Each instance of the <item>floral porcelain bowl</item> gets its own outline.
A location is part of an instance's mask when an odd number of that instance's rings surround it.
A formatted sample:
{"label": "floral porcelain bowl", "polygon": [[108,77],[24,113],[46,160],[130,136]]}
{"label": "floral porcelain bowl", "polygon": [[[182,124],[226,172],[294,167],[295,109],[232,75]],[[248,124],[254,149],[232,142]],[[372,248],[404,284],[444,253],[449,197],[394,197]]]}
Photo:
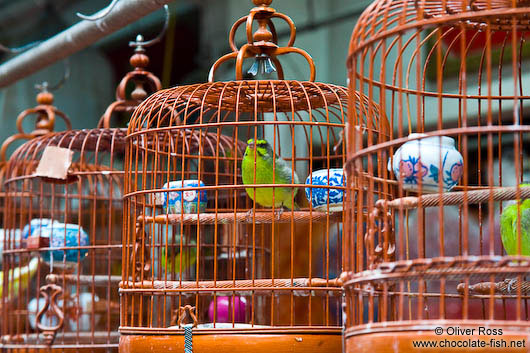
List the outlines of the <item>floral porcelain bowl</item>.
{"label": "floral porcelain bowl", "polygon": [[[206,190],[185,190],[183,191],[177,191],[163,192],[162,195],[163,204],[165,212],[170,214],[191,213],[203,212],[206,210],[207,200],[207,195]],[[195,180],[185,180],[183,181],[174,181],[164,184],[163,188],[166,189],[194,188],[203,187],[206,185],[201,181]]]}
{"label": "floral porcelain bowl", "polygon": [[23,239],[27,239],[30,235],[31,233],[31,236],[39,235],[41,227],[42,228],[43,228],[47,227],[53,223],[56,224],[61,222],[58,221],[45,218],[34,218],[23,229],[22,233]]}
{"label": "floral porcelain bowl", "polygon": [[[334,188],[324,188],[306,187],[305,190],[306,196],[308,200],[312,205],[314,209],[321,211],[328,211],[328,199],[329,201],[329,211],[332,212],[342,211],[343,207],[343,195],[344,193],[342,189]],[[336,168],[334,169],[324,169],[312,172],[306,179],[306,185],[321,186],[336,186],[343,187],[344,183],[343,168]]]}
{"label": "floral porcelain bowl", "polygon": [[[67,262],[76,262],[80,259],[83,259],[88,253],[88,249],[76,249],[74,248],[82,246],[85,247],[89,245],[89,236],[83,229],[83,228],[75,224],[67,224],[56,222],[54,222],[45,227],[40,228],[40,237],[49,238],[49,249],[42,254],[44,261],[48,262],[55,261],[61,262],[63,259]],[[57,248],[72,247],[73,249],[61,250]]]}
{"label": "floral porcelain bowl", "polygon": [[[444,192],[449,191],[458,183],[463,173],[463,157],[456,148],[454,139],[446,136],[433,136],[406,142],[396,151],[392,159],[388,160],[388,170],[393,172],[397,179],[403,183],[403,189],[417,191],[419,191],[419,184],[421,179],[422,192],[439,192],[440,182],[442,183],[442,189]],[[425,136],[424,134],[410,134],[408,138],[415,138]]]}

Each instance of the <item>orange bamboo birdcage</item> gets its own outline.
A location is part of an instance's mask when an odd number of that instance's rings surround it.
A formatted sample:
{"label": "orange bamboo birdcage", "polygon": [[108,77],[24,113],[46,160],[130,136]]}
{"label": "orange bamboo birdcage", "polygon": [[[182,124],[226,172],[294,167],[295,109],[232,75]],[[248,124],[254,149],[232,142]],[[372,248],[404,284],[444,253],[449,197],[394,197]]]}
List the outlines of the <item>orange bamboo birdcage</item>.
{"label": "orange bamboo birdcage", "polygon": [[[126,167],[124,250],[123,278],[120,285],[121,303],[121,352],[163,351],[167,349],[215,349],[225,351],[309,351],[322,344],[331,351],[341,350],[342,317],[342,297],[340,284],[342,216],[341,206],[324,199],[322,204],[309,203],[303,192],[316,193],[319,186],[303,184],[307,177],[324,168],[325,177],[331,179],[332,168],[342,169],[345,153],[342,138],[347,99],[346,88],[315,82],[315,65],[306,51],[293,47],[296,30],[291,19],[269,7],[271,1],[254,0],[255,8],[235,23],[230,33],[230,45],[233,51],[220,59],[212,66],[208,83],[166,89],[151,96],[136,109],[129,125]],[[288,53],[298,53],[308,61],[310,81],[285,80],[279,57]],[[236,81],[214,82],[216,72],[227,60],[235,60]],[[287,46],[279,46],[273,22],[275,18],[285,21],[292,31]],[[277,71],[278,79],[244,80],[244,62],[248,57],[257,60],[248,73],[265,75]],[[237,30],[245,22],[247,43],[238,48],[233,41]],[[258,166],[244,185],[242,175],[245,152],[249,167]],[[249,155],[258,144],[268,151],[260,161]],[[319,189],[342,192],[342,184],[325,184]],[[366,99],[359,103],[366,110],[376,110]]]}
{"label": "orange bamboo birdcage", "polygon": [[[3,254],[4,268],[11,271],[3,276],[2,347],[5,351],[38,350],[97,352],[118,351],[119,302],[118,285],[121,278],[121,237],[123,217],[122,200],[126,128],[110,128],[110,119],[118,114],[131,114],[135,107],[151,93],[161,88],[159,79],[145,69],[149,62],[142,37],[138,37],[131,45],[137,47],[129,62],[135,69],[125,75],[116,90],[116,101],[110,105],[101,118],[97,129],[74,130],[44,135],[25,143],[14,152],[6,167],[6,206],[4,216],[4,228],[21,232],[22,244],[7,238]],[[11,284],[19,274],[23,277],[20,284]],[[132,88],[130,95],[125,93]]]}
{"label": "orange bamboo birdcage", "polygon": [[[63,124],[66,129],[71,129],[71,124],[69,118],[62,112],[53,105],[54,97],[50,90],[60,87],[63,81],[53,87],[49,87],[47,82],[35,86],[39,91],[36,98],[37,106],[25,110],[19,114],[16,120],[17,133],[10,136],[3,142],[0,148],[0,222],[2,225],[0,232],[0,274],[3,269],[2,253],[7,243],[13,243],[20,244],[21,238],[21,232],[17,229],[7,229],[4,225],[5,197],[4,182],[7,163],[7,157],[12,149],[24,141],[29,140],[52,133],[55,129],[57,120],[62,120]],[[35,117],[34,129],[30,132],[24,131],[24,122],[27,122],[31,117]],[[4,307],[0,303],[0,311]],[[16,275],[13,272],[12,276]]]}
{"label": "orange bamboo birdcage", "polygon": [[[349,92],[359,92],[379,106],[381,115],[387,117],[392,130],[389,139],[374,133],[379,127],[373,125],[366,136],[361,136],[358,126],[368,120],[356,106],[357,95],[351,95],[347,137],[348,144],[345,172],[348,176],[343,281],[346,293],[346,317],[345,346],[347,352],[408,352],[430,343],[430,352],[459,347],[464,351],[493,351],[498,347],[526,352],[530,333],[529,287],[530,244],[525,202],[530,196],[529,187],[522,184],[528,178],[529,104],[529,81],[526,74],[530,10],[529,1],[507,0],[377,0],[365,10],[353,31],[348,60]],[[478,349],[466,340],[472,336]]]}

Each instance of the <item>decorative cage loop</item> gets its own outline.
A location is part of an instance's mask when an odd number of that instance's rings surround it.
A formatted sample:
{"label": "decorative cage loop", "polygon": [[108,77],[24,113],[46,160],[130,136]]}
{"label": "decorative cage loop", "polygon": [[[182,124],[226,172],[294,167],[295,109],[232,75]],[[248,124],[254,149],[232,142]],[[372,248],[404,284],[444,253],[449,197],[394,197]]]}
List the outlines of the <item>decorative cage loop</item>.
{"label": "decorative cage loop", "polygon": [[[47,91],[42,91],[37,96],[37,106],[26,110],[19,114],[16,121],[16,125],[18,133],[6,139],[0,148],[0,163],[6,163],[6,152],[8,147],[14,142],[18,140],[25,139],[29,140],[36,137],[45,135],[54,131],[55,125],[55,119],[57,115],[63,120],[66,126],[67,130],[71,130],[71,123],[68,117],[62,112],[52,105],[54,97],[52,93]],[[22,123],[23,125],[24,120],[32,115],[37,115],[34,131],[30,132],[24,131]]]}
{"label": "decorative cage loop", "polygon": [[368,229],[364,239],[367,246],[369,268],[373,269],[379,264],[385,262],[392,261],[395,254],[395,247],[394,230],[392,224],[392,216],[385,201],[387,200],[378,200],[375,205],[375,207],[369,215]]}
{"label": "decorative cage loop", "polygon": [[[53,284],[48,284],[41,287],[39,293],[45,298],[45,303],[41,310],[36,314],[36,327],[42,332],[47,345],[52,345],[55,339],[58,330],[63,326],[64,320],[64,314],[57,303],[58,297],[63,294],[63,290],[60,286]],[[58,324],[51,326],[47,326],[41,323],[42,318],[46,313],[50,313],[58,318]]]}
{"label": "decorative cage loop", "polygon": [[[210,70],[208,80],[210,82],[214,82],[215,73],[219,66],[229,60],[236,59],[236,80],[243,80],[243,63],[245,59],[254,57],[258,60],[271,60],[274,65],[270,64],[270,71],[277,71],[279,79],[284,80],[284,72],[278,56],[293,53],[301,55],[307,61],[310,71],[310,76],[309,81],[314,81],[316,74],[315,64],[311,56],[305,51],[299,48],[293,47],[296,37],[296,28],[294,23],[291,18],[281,13],[270,7],[271,1],[253,1],[256,6],[250,10],[250,14],[237,20],[231,28],[229,36],[229,42],[232,52],[221,57],[213,64]],[[283,20],[288,24],[290,31],[290,37],[286,46],[281,48],[278,44],[278,37],[272,18],[279,18]],[[247,43],[238,48],[235,43],[235,36],[238,29],[244,22],[245,24]],[[256,21],[258,25],[258,29],[253,33],[253,25]]]}
{"label": "decorative cage loop", "polygon": [[[182,325],[186,325],[191,324],[193,328],[198,326],[198,320],[196,316],[196,307],[194,307],[190,305],[186,305],[184,306],[179,308],[178,311],[178,320],[175,324],[172,317],[172,325],[178,324],[179,329],[180,328],[184,326]],[[176,316],[176,311],[175,314]]]}
{"label": "decorative cage loop", "polygon": [[[145,69],[149,64],[150,59],[145,53],[145,48],[141,45],[143,42],[143,37],[139,34],[135,43],[134,41],[135,50],[134,54],[130,57],[129,63],[134,69],[126,74],[122,79],[116,89],[116,101],[109,105],[98,123],[98,128],[111,128],[110,120],[114,112],[124,112],[131,113],[148,95],[162,89],[161,81],[152,73]],[[129,97],[126,97],[126,88],[130,83],[134,84],[134,88]]]}
{"label": "decorative cage loop", "polygon": [[150,278],[151,266],[150,251],[149,246],[150,242],[150,238],[148,233],[143,231],[143,224],[139,221],[136,226],[136,238],[134,248],[134,250],[131,254],[131,264],[135,270],[133,275],[136,280],[146,279]]}

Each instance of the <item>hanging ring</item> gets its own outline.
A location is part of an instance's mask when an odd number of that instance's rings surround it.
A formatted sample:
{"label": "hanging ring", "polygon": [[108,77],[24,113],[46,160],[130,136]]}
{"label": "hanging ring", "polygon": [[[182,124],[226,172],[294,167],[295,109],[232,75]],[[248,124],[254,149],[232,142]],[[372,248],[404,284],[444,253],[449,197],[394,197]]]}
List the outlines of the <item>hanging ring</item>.
{"label": "hanging ring", "polygon": [[170,14],[169,10],[168,5],[164,5],[165,17],[164,25],[160,33],[154,38],[148,41],[145,41],[141,35],[138,35],[135,41],[133,41],[129,42],[129,46],[134,47],[148,47],[153,45],[159,42],[165,34],[167,30],[169,24]]}
{"label": "hanging ring", "polygon": [[43,92],[49,92],[54,91],[58,89],[69,79],[70,75],[70,65],[69,60],[70,59],[66,58],[63,61],[64,69],[64,73],[62,78],[55,84],[50,86],[48,82],[46,81],[43,82],[39,84],[35,84],[35,88],[40,91]]}
{"label": "hanging ring", "polygon": [[0,51],[13,54],[17,54],[25,51],[36,46],[42,42],[43,41],[35,41],[19,47],[13,48],[8,47],[1,44],[0,45]]}
{"label": "hanging ring", "polygon": [[78,12],[76,14],[79,18],[84,19],[82,20],[95,21],[101,19],[107,16],[113,9],[118,2],[120,0],[112,0],[112,1],[106,8],[102,10],[97,12],[96,14],[90,15],[84,15]]}

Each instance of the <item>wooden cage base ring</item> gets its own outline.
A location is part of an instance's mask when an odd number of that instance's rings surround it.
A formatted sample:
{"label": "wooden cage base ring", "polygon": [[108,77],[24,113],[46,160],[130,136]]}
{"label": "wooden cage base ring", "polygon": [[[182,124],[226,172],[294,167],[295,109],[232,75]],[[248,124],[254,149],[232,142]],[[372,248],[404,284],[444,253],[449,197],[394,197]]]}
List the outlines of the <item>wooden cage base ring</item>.
{"label": "wooden cage base ring", "polygon": [[[198,352],[210,352],[214,346],[216,353],[267,353],[271,352],[280,353],[303,353],[332,352],[340,353],[342,349],[342,338],[340,330],[331,334],[287,333],[283,332],[268,334],[260,334],[247,331],[245,332],[225,334],[211,332],[207,333],[193,332],[193,351]],[[120,340],[120,353],[165,353],[169,351],[184,352],[184,336],[182,329],[180,335],[121,335]]]}
{"label": "wooden cage base ring", "polygon": [[[453,351],[473,353],[506,352],[515,352],[519,353],[528,352],[528,343],[530,339],[530,327],[526,322],[512,323],[497,321],[488,321],[467,323],[451,321],[414,322],[410,325],[405,325],[401,322],[392,323],[386,322],[386,329],[380,324],[373,324],[373,328],[360,327],[354,330],[348,329],[345,334],[345,353],[388,353],[429,352],[442,352]],[[423,341],[440,342],[444,340],[461,342],[471,340],[481,340],[491,344],[492,340],[505,340],[509,346],[510,341],[525,341],[525,347],[495,348],[490,347],[478,348],[425,348],[421,349],[413,347],[413,342]],[[475,335],[470,336],[458,335],[437,335],[434,330],[439,326],[445,330],[449,327],[458,327],[462,329],[474,329]],[[479,327],[502,329],[503,335],[477,335]]]}

